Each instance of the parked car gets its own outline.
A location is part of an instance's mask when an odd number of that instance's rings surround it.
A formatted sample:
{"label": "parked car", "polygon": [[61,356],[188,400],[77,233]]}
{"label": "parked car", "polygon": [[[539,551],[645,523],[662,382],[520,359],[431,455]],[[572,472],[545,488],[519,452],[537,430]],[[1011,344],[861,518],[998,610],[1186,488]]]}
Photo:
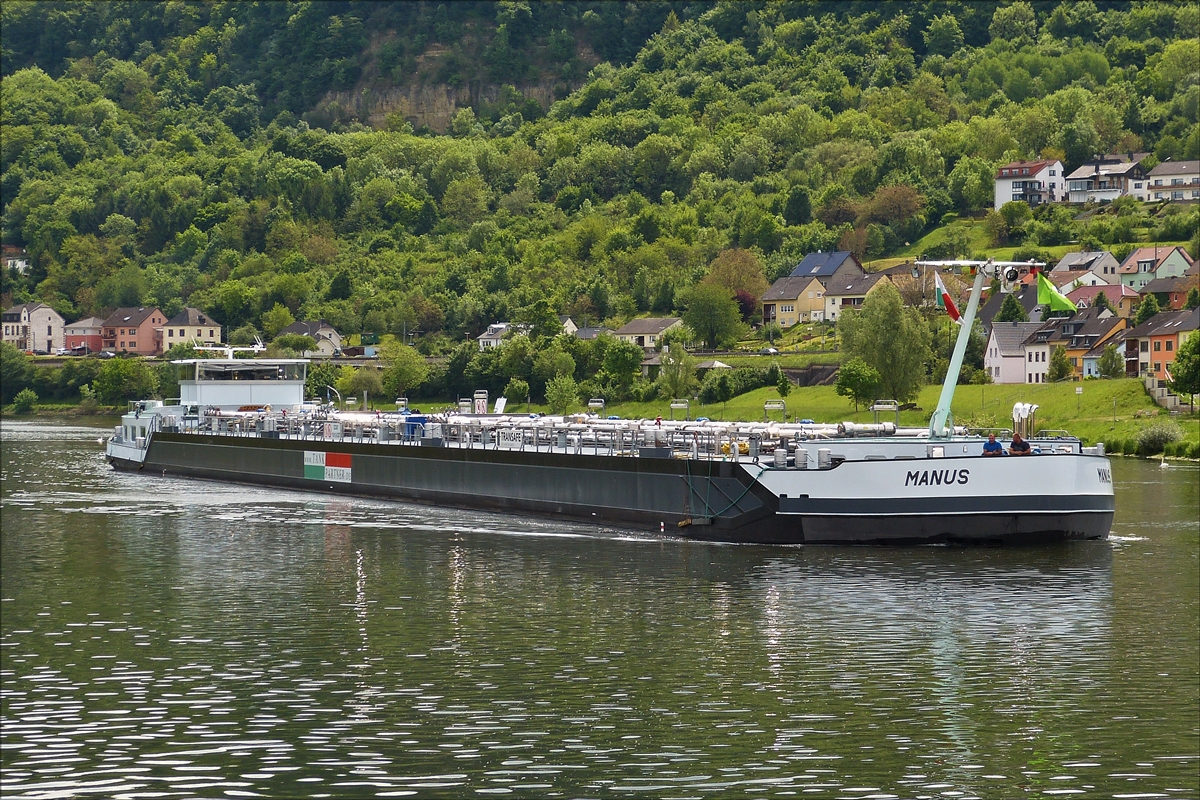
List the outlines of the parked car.
{"label": "parked car", "polygon": [[54,355],[61,356],[71,355],[72,351],[67,348],[57,348]]}
{"label": "parked car", "polygon": [[779,354],[779,350],[773,347],[769,347],[765,348],[762,348],[759,352],[760,355],[775,355]]}

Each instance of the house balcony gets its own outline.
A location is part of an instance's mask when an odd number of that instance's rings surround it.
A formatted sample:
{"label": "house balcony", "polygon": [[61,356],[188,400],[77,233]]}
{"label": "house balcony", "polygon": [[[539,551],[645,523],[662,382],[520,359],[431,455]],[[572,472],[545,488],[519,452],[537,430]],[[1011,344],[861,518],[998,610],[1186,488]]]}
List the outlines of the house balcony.
{"label": "house balcony", "polygon": [[1124,194],[1120,188],[1102,188],[1100,189],[1075,190],[1069,191],[1069,202],[1074,203],[1110,203]]}

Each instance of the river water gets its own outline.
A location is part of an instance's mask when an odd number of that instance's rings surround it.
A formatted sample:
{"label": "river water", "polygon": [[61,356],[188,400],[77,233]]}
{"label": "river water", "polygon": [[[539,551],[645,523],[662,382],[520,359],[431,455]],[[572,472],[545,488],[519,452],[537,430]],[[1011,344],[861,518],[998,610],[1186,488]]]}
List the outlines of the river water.
{"label": "river water", "polygon": [[1200,470],[1115,459],[1118,515],[1112,540],[1039,549],[861,548],[722,546],[532,519],[113,472],[103,461],[96,427],[4,421],[2,433],[2,519],[0,791],[5,798],[96,797],[635,797],[1198,797],[1200,791]]}

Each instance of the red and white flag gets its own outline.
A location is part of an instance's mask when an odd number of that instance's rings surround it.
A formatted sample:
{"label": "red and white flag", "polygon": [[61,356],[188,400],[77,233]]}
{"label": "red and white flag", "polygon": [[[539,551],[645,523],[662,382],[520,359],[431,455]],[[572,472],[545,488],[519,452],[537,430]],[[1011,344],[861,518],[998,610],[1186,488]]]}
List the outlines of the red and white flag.
{"label": "red and white flag", "polygon": [[954,322],[961,325],[961,315],[939,276],[935,271],[934,276],[937,293],[937,303],[938,307],[943,308]]}

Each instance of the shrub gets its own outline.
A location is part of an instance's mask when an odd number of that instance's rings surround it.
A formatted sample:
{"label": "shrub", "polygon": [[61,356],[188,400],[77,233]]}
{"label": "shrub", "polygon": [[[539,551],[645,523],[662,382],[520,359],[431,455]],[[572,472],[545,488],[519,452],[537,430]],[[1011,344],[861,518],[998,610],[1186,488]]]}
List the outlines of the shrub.
{"label": "shrub", "polygon": [[1129,439],[1123,441],[1122,453],[1126,455],[1137,455],[1138,449],[1137,439]]}
{"label": "shrub", "polygon": [[775,386],[778,382],[778,377],[781,373],[777,365],[768,368],[744,367],[733,369],[711,369],[706,375],[701,385],[699,396],[700,401],[705,404],[720,402],[716,392],[717,383],[721,375],[725,375],[732,393],[731,398],[753,390],[767,386]]}
{"label": "shrub", "polygon": [[16,414],[27,414],[32,412],[37,402],[38,398],[37,394],[30,388],[25,388],[16,394],[13,400],[13,409]]}
{"label": "shrub", "polygon": [[1178,425],[1171,423],[1157,423],[1146,427],[1139,432],[1136,440],[1137,454],[1143,456],[1149,456],[1164,452],[1164,448],[1168,444],[1178,441],[1183,438],[1183,432]]}

